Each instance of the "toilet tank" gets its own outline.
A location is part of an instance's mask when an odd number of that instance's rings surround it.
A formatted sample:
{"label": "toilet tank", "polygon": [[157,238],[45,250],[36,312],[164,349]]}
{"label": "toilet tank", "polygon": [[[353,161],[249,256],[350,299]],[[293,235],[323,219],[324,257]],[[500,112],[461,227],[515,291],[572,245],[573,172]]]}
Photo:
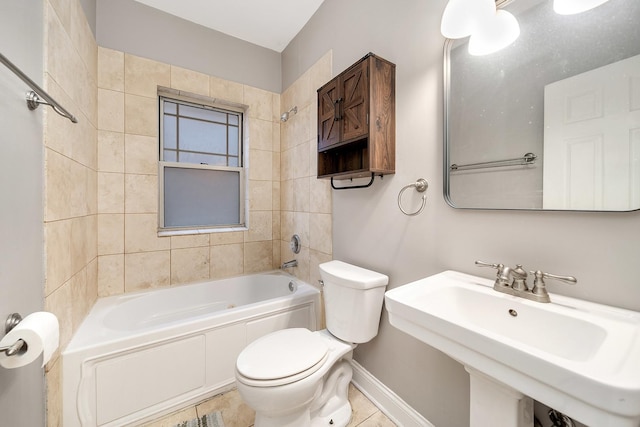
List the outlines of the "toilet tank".
{"label": "toilet tank", "polygon": [[334,336],[344,341],[352,343],[365,343],[377,336],[385,289],[388,282],[388,276],[339,261],[335,260],[319,265],[320,275],[324,284],[324,303],[327,329]]}

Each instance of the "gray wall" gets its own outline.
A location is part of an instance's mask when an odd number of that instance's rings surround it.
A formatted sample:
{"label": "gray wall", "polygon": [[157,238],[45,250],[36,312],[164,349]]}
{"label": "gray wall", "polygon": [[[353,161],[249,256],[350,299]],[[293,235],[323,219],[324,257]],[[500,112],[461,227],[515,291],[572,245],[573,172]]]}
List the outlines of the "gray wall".
{"label": "gray wall", "polygon": [[98,45],[166,63],[179,65],[185,68],[278,93],[281,93],[281,66],[279,53],[241,40],[176,17],[131,0],[97,0],[96,39]]}
{"label": "gray wall", "polygon": [[[369,189],[333,191],[333,252],[335,258],[377,270],[390,276],[390,289],[448,268],[491,278],[492,271],[473,267],[476,259],[513,265],[520,263],[531,269],[540,269],[553,273],[575,275],[580,282],[573,287],[549,281],[550,291],[640,311],[640,286],[631,267],[640,259],[640,213],[597,213],[457,210],[448,206],[442,195],[443,118],[442,95],[442,49],[444,40],[439,32],[440,20],[446,1],[407,0],[400,3],[381,0],[326,0],[310,22],[283,52],[283,87],[287,87],[327,50],[333,49],[333,73],[337,74],[367,52],[371,51],[397,64],[396,131],[397,157],[396,174],[377,180]],[[355,357],[366,368],[437,426],[464,427],[468,425],[468,377],[461,365],[433,349],[392,328],[384,314],[378,338],[357,348]],[[400,188],[421,177],[429,181],[427,208],[417,217],[405,217],[397,208],[396,199]],[[405,203],[410,208],[412,198],[406,197]],[[419,203],[419,196],[415,193],[413,203]]]}
{"label": "gray wall", "polygon": [[[24,316],[43,309],[43,191],[42,116],[43,106],[33,113],[26,108],[25,95],[29,88],[4,66],[0,65],[0,162],[0,278],[0,324],[4,324],[6,317],[13,312],[18,312]],[[42,86],[43,66],[43,6],[41,0],[7,0],[0,3],[0,52],[38,84]],[[0,367],[0,424],[8,426],[44,426],[44,378],[43,371],[37,361],[25,367],[9,370]],[[5,336],[3,327],[0,336]]]}

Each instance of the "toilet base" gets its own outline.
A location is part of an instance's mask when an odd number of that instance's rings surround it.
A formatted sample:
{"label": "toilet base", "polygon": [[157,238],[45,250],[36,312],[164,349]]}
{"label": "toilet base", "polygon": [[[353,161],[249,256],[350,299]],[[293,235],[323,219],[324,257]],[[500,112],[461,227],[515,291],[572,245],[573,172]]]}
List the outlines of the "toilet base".
{"label": "toilet base", "polygon": [[313,427],[346,427],[351,419],[352,414],[352,410],[351,406],[348,401],[338,408],[332,413],[325,416],[317,416],[312,419],[310,426]]}

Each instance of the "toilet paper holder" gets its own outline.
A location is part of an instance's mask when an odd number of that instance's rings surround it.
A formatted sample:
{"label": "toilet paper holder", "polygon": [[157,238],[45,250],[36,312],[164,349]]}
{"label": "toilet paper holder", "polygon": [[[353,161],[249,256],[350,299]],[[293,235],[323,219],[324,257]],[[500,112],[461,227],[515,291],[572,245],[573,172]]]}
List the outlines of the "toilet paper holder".
{"label": "toilet paper holder", "polygon": [[[26,350],[26,344],[21,338],[13,344],[9,346],[0,346],[0,352],[5,352],[6,356],[13,356],[19,353],[22,349]],[[7,318],[5,322],[5,333],[8,333],[16,326],[22,321],[22,316],[18,313],[11,313]]]}

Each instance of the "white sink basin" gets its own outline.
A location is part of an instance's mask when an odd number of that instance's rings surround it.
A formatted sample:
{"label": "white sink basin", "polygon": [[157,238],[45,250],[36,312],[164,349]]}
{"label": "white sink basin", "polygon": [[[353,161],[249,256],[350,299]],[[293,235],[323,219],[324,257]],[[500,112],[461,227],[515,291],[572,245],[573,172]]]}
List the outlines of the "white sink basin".
{"label": "white sink basin", "polygon": [[463,364],[476,370],[581,422],[594,427],[640,427],[640,313],[553,294],[551,303],[538,303],[495,291],[491,280],[451,271],[447,271],[385,292],[385,302],[391,325],[442,351]]}

